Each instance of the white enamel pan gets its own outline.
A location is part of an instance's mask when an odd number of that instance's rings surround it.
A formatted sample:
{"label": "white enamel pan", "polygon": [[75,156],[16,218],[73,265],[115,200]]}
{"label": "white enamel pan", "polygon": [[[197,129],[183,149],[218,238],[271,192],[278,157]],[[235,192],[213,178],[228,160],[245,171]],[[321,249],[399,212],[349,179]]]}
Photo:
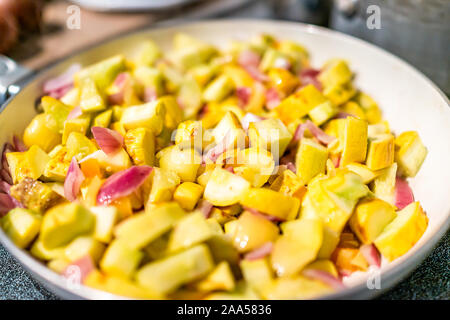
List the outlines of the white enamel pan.
{"label": "white enamel pan", "polygon": [[[381,269],[380,289],[369,289],[365,276],[360,277],[346,289],[323,298],[338,299],[365,299],[374,297],[399,282],[415,269],[431,251],[449,228],[450,218],[450,117],[449,100],[432,82],[414,68],[396,57],[368,43],[349,36],[322,28],[297,23],[262,20],[214,20],[146,30],[124,36],[89,49],[54,64],[30,75],[19,69],[10,61],[10,79],[26,75],[22,80],[9,87],[9,98],[0,108],[0,144],[10,140],[13,134],[21,134],[26,126],[35,114],[35,100],[42,95],[42,83],[47,79],[61,73],[73,63],[90,64],[118,53],[127,53],[144,39],[151,38],[163,48],[169,48],[172,37],[176,32],[182,31],[221,47],[226,46],[229,40],[236,39],[244,40],[261,32],[270,33],[279,38],[295,40],[303,44],[310,52],[313,66],[319,66],[328,59],[338,57],[348,60],[356,75],[356,85],[375,99],[379,104],[393,131],[397,133],[407,130],[417,130],[429,151],[428,155],[418,175],[410,181],[416,199],[420,201],[429,218],[429,226],[419,242],[405,255]],[[71,286],[60,276],[52,271],[25,251],[16,247],[0,228],[0,242],[32,275],[51,291],[63,298],[74,299],[114,299],[119,297],[82,286],[78,287]],[[0,86],[5,84],[5,77],[0,77]]]}

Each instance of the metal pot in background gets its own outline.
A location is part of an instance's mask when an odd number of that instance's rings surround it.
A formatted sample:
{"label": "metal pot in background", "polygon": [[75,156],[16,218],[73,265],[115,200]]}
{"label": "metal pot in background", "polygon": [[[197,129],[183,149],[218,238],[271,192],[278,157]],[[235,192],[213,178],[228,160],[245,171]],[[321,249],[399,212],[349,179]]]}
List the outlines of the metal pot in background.
{"label": "metal pot in background", "polygon": [[[407,61],[425,74],[439,86],[446,94],[450,96],[450,0],[334,0],[330,20],[330,27],[366,40],[384,48]],[[367,8],[372,5],[380,7],[380,29],[368,29],[366,22],[371,13],[367,13]]]}

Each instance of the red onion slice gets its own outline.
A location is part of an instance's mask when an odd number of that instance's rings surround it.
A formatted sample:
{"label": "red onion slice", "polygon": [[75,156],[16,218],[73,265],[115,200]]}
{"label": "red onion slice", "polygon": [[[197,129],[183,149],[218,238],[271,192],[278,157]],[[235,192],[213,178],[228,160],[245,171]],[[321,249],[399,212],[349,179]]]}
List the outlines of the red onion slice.
{"label": "red onion slice", "polygon": [[264,244],[256,249],[252,251],[251,251],[244,256],[244,259],[249,260],[255,260],[263,258],[271,253],[273,249],[273,244],[272,242],[268,242]]}
{"label": "red onion slice", "polygon": [[84,175],[78,165],[77,161],[75,157],[73,157],[70,164],[65,180],[64,185],[64,194],[65,198],[72,202],[76,200],[82,183],[85,179]]}
{"label": "red onion slice", "polygon": [[203,157],[202,162],[206,163],[206,160],[209,159],[213,162],[215,162],[219,157],[221,155],[225,152],[227,148],[229,143],[230,135],[228,132],[223,139],[216,145],[207,151],[207,152]]}
{"label": "red onion slice", "polygon": [[43,91],[47,94],[49,94],[57,98],[62,97],[73,85],[73,78],[76,73],[81,69],[81,64],[72,64],[66,71],[60,75],[54,78],[48,80],[44,83],[43,87]]}
{"label": "red onion slice", "polygon": [[116,199],[130,195],[142,185],[150,174],[153,168],[149,166],[134,166],[130,168],[116,173],[109,177],[102,186],[99,191],[97,197],[97,203],[100,205],[107,205]]}
{"label": "red onion slice", "polygon": [[308,277],[308,278],[321,281],[333,288],[337,290],[344,289],[345,287],[341,280],[335,277],[331,274],[327,272],[322,270],[312,269],[307,269],[302,272],[304,276]]}
{"label": "red onion slice", "polygon": [[71,120],[77,118],[82,115],[82,110],[80,106],[77,106],[71,110],[67,118],[67,120]]}
{"label": "red onion slice", "polygon": [[257,68],[259,66],[260,62],[260,56],[256,53],[254,51],[248,50],[243,50],[239,55],[238,59],[238,63],[244,68],[248,66],[256,67]]}
{"label": "red onion slice", "polygon": [[122,135],[116,131],[107,128],[99,127],[91,127],[91,131],[98,145],[101,149],[103,151],[108,155],[113,155],[117,153],[122,147],[124,142],[124,139]]}
{"label": "red onion slice", "polygon": [[83,283],[85,279],[89,274],[91,272],[96,268],[92,259],[89,255],[87,255],[75,261],[74,261],[66,267],[66,268],[62,273],[63,277],[64,277],[74,285],[78,284],[79,285]]}
{"label": "red onion slice", "polygon": [[285,165],[287,165],[287,169],[291,170],[292,172],[296,173],[296,168],[293,162],[289,162]]}
{"label": "red onion slice", "polygon": [[14,201],[14,198],[8,194],[2,193],[0,193],[0,217],[4,216],[5,215],[11,210],[17,207],[18,207],[16,201]]}
{"label": "red onion slice", "polygon": [[336,139],[337,138],[328,135],[312,122],[308,119],[305,123],[301,124],[297,127],[296,132],[294,135],[294,139],[298,136],[303,135],[305,129],[309,130],[314,137],[320,142],[325,145],[327,145]]}
{"label": "red onion slice", "polygon": [[205,218],[209,218],[212,212],[213,206],[209,201],[202,199],[198,205],[196,209],[201,211]]}
{"label": "red onion slice", "polygon": [[252,93],[252,89],[248,87],[239,87],[237,88],[236,89],[236,95],[238,99],[239,106],[242,108],[246,106],[250,99]]}
{"label": "red onion slice", "polygon": [[413,192],[409,186],[408,182],[401,178],[397,177],[396,179],[395,192],[395,206],[400,210],[402,209],[411,203],[415,201]]}
{"label": "red onion slice", "polygon": [[10,194],[10,191],[11,185],[5,181],[1,180],[0,181],[0,193]]}
{"label": "red onion slice", "polygon": [[353,117],[355,116],[351,114],[346,112],[340,112],[332,119],[345,119],[350,116]]}
{"label": "red onion slice", "polygon": [[13,184],[13,181],[11,176],[9,172],[9,170],[8,170],[4,168],[0,170],[0,178],[2,179],[11,185]]}
{"label": "red onion slice", "polygon": [[244,68],[250,75],[254,80],[261,82],[265,82],[269,80],[269,77],[258,69],[259,68],[254,66],[248,65],[250,66],[243,66]]}
{"label": "red onion slice", "polygon": [[362,245],[360,248],[361,253],[366,260],[369,264],[369,265],[373,265],[379,267],[381,266],[381,256],[379,252],[376,247],[372,244],[365,244],[367,245]]}
{"label": "red onion slice", "polygon": [[14,135],[13,137],[13,141],[14,147],[16,150],[20,152],[24,152],[28,150],[28,149],[23,142],[18,136]]}
{"label": "red onion slice", "polygon": [[307,85],[312,84],[320,91],[322,91],[322,85],[318,79],[317,78],[321,71],[313,68],[308,68],[306,69],[305,69],[300,72],[300,76],[301,82],[303,87]]}
{"label": "red onion slice", "polygon": [[280,103],[281,101],[281,97],[280,97],[278,92],[274,88],[269,88],[268,91],[267,89],[265,94],[266,100],[266,105],[267,109],[272,110],[277,107]]}

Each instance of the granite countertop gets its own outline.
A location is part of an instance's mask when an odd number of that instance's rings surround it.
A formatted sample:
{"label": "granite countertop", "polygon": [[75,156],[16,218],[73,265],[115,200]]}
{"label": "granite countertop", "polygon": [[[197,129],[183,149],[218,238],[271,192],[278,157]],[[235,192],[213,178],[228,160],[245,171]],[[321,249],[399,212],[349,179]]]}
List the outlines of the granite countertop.
{"label": "granite countertop", "polygon": [[[395,287],[380,296],[379,299],[387,300],[398,299],[419,299],[446,300],[450,299],[450,230],[430,255],[410,276]],[[34,280],[6,250],[0,244],[0,299],[22,299],[43,300],[47,299],[54,300],[59,298],[47,291],[41,284]]]}

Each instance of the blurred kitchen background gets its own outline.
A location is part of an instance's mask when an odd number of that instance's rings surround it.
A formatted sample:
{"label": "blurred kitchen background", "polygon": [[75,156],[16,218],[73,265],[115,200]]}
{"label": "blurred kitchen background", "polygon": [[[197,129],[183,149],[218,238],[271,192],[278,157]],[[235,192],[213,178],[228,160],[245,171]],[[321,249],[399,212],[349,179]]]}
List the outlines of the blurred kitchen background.
{"label": "blurred kitchen background", "polygon": [[[119,34],[161,23],[170,23],[218,17],[239,18],[260,18],[290,20],[318,25],[341,31],[366,40],[384,48],[406,60],[427,75],[448,94],[450,94],[450,0],[74,0],[68,1],[46,0],[0,0],[0,53],[5,53],[29,68],[36,69],[78,50]],[[367,18],[378,10],[380,13],[381,29],[368,29]],[[80,29],[76,28],[76,16],[79,11]]]}

